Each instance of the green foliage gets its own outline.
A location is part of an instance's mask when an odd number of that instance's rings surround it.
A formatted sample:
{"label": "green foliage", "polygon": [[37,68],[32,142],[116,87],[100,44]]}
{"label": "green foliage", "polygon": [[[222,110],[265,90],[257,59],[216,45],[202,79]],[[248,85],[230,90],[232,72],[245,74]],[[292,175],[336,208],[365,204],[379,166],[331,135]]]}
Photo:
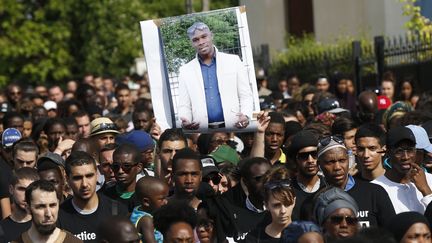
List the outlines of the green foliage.
{"label": "green foliage", "polygon": [[0,4],[0,86],[11,80],[20,80],[28,82],[43,82],[46,80],[60,80],[72,74],[69,68],[73,59],[72,55],[69,51],[68,42],[71,34],[67,17],[67,13],[69,12],[68,5],[59,0],[53,0],[45,2],[41,5],[40,1],[28,1],[2,0]]}
{"label": "green foliage", "polygon": [[403,3],[403,15],[406,16],[410,17],[410,19],[406,24],[405,22],[405,27],[412,33],[417,34],[432,33],[432,25],[431,21],[427,18],[421,15],[421,9],[420,7],[415,5],[417,1],[418,0],[398,0]]}
{"label": "green foliage", "polygon": [[[7,82],[17,80],[27,83],[34,83],[58,82],[70,78],[80,77],[87,72],[102,75],[110,75],[118,77],[127,74],[136,57],[143,56],[139,25],[139,21],[144,20],[185,14],[185,0],[74,0],[70,1],[56,0],[35,1],[31,0],[1,0],[0,5],[0,87]],[[230,7],[233,0],[212,0],[211,5],[212,10],[215,6],[222,7]],[[195,1],[194,8],[199,9],[202,1]]]}
{"label": "green foliage", "polygon": [[[349,37],[342,37],[337,39],[332,43],[327,44],[316,41],[312,35],[306,35],[301,38],[291,37],[287,38],[287,48],[284,52],[277,53],[273,61],[270,71],[270,76],[276,80],[285,78],[289,73],[297,73],[304,81],[312,81],[319,75],[330,75],[334,73],[344,73],[349,74],[353,73],[352,46],[353,39]],[[372,42],[362,38],[360,42],[364,60],[373,57]],[[367,74],[373,72],[376,67],[370,66],[366,66],[363,72]]]}
{"label": "green foliage", "polygon": [[95,1],[91,0],[81,0],[72,2],[75,12],[71,13],[72,29],[72,35],[71,48],[79,61],[73,63],[73,70],[81,75],[84,73],[89,72],[101,75],[108,75],[117,76],[124,75],[129,73],[129,68],[133,65],[135,57],[141,56],[142,48],[139,27],[139,20],[146,19],[150,17],[145,11],[145,6],[138,0]]}
{"label": "green foliage", "polygon": [[218,11],[216,13],[201,15],[203,14],[195,14],[191,16],[169,18],[165,19],[160,27],[166,61],[169,73],[178,73],[178,70],[181,65],[191,60],[195,57],[195,50],[192,48],[191,43],[186,33],[187,29],[196,22],[203,22],[207,24],[213,33],[214,37],[213,41],[220,51],[224,51],[230,53],[237,51],[240,43],[239,38],[237,19],[235,10],[231,9],[230,10]]}

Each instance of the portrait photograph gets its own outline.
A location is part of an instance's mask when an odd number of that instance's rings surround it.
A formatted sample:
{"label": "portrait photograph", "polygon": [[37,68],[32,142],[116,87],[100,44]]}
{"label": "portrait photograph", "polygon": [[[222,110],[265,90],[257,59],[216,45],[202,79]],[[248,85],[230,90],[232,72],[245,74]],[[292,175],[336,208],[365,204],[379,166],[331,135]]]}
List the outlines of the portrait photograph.
{"label": "portrait photograph", "polygon": [[142,37],[156,119],[163,128],[181,128],[187,133],[197,132],[201,133],[223,131],[243,132],[256,130],[256,114],[260,111],[253,60],[246,15],[245,7],[232,8],[146,21],[141,22]]}

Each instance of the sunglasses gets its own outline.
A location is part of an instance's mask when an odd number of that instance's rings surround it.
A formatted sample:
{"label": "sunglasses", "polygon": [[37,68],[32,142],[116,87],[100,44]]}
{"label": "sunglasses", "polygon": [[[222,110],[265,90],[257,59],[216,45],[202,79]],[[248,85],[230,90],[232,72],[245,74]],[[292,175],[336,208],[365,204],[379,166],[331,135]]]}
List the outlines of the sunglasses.
{"label": "sunglasses", "polygon": [[325,137],[319,140],[319,145],[323,147],[327,146],[328,145],[332,142],[330,141],[335,141],[337,143],[345,146],[343,138],[339,136],[329,136]]}
{"label": "sunglasses", "polygon": [[414,155],[412,154],[416,153],[416,148],[414,147],[404,147],[406,148],[399,147],[401,148],[397,148],[393,150],[394,155],[397,157],[401,157],[406,153],[410,155]]}
{"label": "sunglasses", "polygon": [[113,123],[101,123],[100,125],[99,123],[99,128],[96,130],[91,133],[96,133],[101,131],[112,130],[117,130],[117,126]]}
{"label": "sunglasses", "polygon": [[277,188],[282,188],[291,187],[291,181],[288,179],[284,180],[282,180],[270,181],[264,184],[264,188],[268,190],[273,190]]}
{"label": "sunglasses", "polygon": [[317,153],[318,155],[317,151],[312,151],[308,152],[302,152],[297,154],[296,158],[300,161],[304,161],[309,159],[309,156],[312,156],[313,159],[317,159]]}
{"label": "sunglasses", "polygon": [[336,225],[337,224],[341,224],[343,220],[349,225],[356,225],[358,224],[358,220],[357,218],[352,216],[334,215],[335,216],[330,216],[330,218],[329,218],[331,223]]}
{"label": "sunglasses", "polygon": [[214,185],[218,185],[220,183],[222,178],[221,177],[218,173],[213,173],[211,174],[206,176],[201,180],[204,182],[209,183],[211,180]]}
{"label": "sunglasses", "polygon": [[120,169],[121,168],[125,173],[129,173],[133,167],[135,167],[138,163],[133,164],[131,163],[125,163],[113,162],[110,167],[114,172],[118,172]]}

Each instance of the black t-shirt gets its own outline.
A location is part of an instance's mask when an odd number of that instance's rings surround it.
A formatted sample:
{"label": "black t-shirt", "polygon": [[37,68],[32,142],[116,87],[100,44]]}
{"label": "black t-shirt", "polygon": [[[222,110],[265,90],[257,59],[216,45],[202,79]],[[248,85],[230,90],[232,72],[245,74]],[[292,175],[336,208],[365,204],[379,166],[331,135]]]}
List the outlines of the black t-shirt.
{"label": "black t-shirt", "polygon": [[80,239],[85,242],[97,242],[97,229],[101,222],[106,218],[113,215],[128,215],[128,211],[123,205],[116,201],[108,198],[104,195],[98,194],[99,198],[99,203],[98,207],[95,212],[87,215],[80,214],[78,211],[76,211],[72,204],[72,197],[63,202],[60,207],[58,219],[57,224],[59,228],[67,230]]}
{"label": "black t-shirt", "polygon": [[268,225],[271,221],[271,215],[266,211],[259,213],[254,212],[244,208],[238,207],[229,202],[227,199],[220,196],[216,196],[211,198],[207,198],[200,204],[199,208],[205,208],[209,217],[214,220],[216,230],[218,239],[224,239],[227,237],[232,237],[236,242],[242,239],[252,230],[258,227]]}
{"label": "black t-shirt", "polygon": [[353,179],[354,177],[356,181],[358,180],[369,183],[370,182],[373,180],[368,180],[362,177],[360,170],[356,175],[353,176]]}
{"label": "black t-shirt", "polygon": [[359,222],[362,227],[383,226],[389,218],[396,214],[390,199],[387,193],[381,186],[374,184],[355,179],[355,186],[346,192],[355,199],[359,207],[358,218],[359,218]]}
{"label": "black t-shirt", "polygon": [[28,222],[22,223],[18,223],[12,220],[10,216],[0,221],[0,226],[2,229],[4,233],[4,235],[0,235],[0,242],[10,242],[18,238],[22,233],[26,231],[31,227],[32,222],[30,219]]}
{"label": "black t-shirt", "polygon": [[128,199],[124,199],[120,197],[117,191],[116,186],[109,186],[111,187],[107,187],[103,192],[104,195],[112,199],[117,201],[121,204],[127,207],[128,211],[128,212],[132,212],[135,207],[140,205],[140,203],[138,199],[136,197],[135,193]]}
{"label": "black t-shirt", "polygon": [[228,200],[229,202],[238,207],[247,209],[246,206],[246,199],[247,197],[241,186],[241,183],[237,183],[237,184],[226,192],[222,194],[222,197]]}
{"label": "black t-shirt", "polygon": [[296,198],[296,200],[292,215],[292,220],[296,221],[297,220],[311,220],[310,216],[312,215],[313,207],[313,198],[316,194],[321,188],[325,187],[325,183],[323,178],[320,177],[320,185],[319,189],[315,192],[312,193],[306,192],[299,186],[296,178],[292,178],[292,186],[294,190]]}
{"label": "black t-shirt", "polygon": [[280,238],[274,238],[269,235],[265,232],[265,227],[259,227],[248,233],[244,240],[239,241],[239,242],[244,243],[278,243],[280,242]]}

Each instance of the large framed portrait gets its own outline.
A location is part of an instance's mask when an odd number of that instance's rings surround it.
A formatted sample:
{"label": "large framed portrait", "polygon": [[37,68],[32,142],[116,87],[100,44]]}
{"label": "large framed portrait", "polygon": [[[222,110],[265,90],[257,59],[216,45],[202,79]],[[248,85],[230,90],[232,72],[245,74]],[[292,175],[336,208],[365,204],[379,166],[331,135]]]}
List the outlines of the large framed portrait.
{"label": "large framed portrait", "polygon": [[184,132],[189,133],[198,132],[202,133],[223,131],[228,132],[254,131],[257,125],[256,116],[260,110],[253,58],[245,7],[238,7],[205,12],[140,22],[143,46],[146,60],[152,98],[153,107],[156,119],[163,129],[170,128],[183,128]]}

